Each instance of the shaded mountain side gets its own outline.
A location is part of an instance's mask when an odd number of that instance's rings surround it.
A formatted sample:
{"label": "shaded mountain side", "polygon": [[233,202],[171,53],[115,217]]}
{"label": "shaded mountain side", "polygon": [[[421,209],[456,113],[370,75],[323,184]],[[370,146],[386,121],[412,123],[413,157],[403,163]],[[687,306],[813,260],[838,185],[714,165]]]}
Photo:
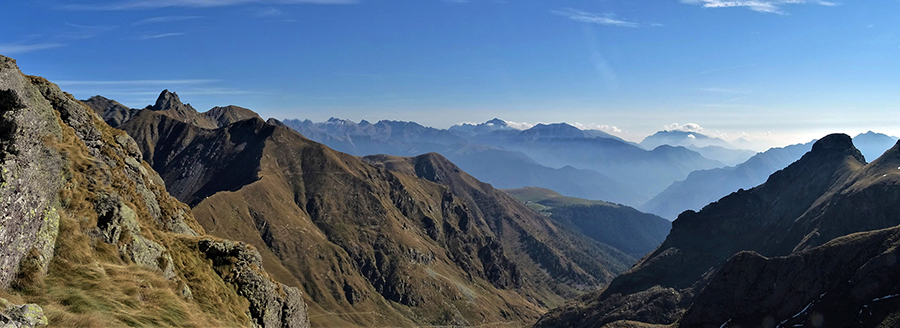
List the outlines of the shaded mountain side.
{"label": "shaded mountain side", "polygon": [[752,251],[767,257],[786,256],[814,248],[835,238],[857,232],[881,229],[900,224],[896,200],[900,193],[900,146],[896,146],[868,165],[847,135],[828,135],[814,144],[811,151],[790,166],[773,174],[764,184],[749,190],[741,190],[708,205],[699,212],[687,211],[679,216],[665,242],[626,273],[618,277],[603,292],[593,293],[554,311],[542,318],[537,327],[565,326],[592,327],[623,319],[665,324],[675,321],[713,277],[717,276],[726,260],[741,251]]}
{"label": "shaded mountain side", "polygon": [[625,269],[632,257],[587,238],[575,236],[501,192],[471,177],[437,153],[412,158],[368,157],[364,161],[309,140],[294,131],[253,118],[216,129],[203,129],[155,111],[144,111],[121,127],[135,136],[170,187],[192,203],[197,220],[213,235],[243,240],[259,248],[263,262],[277,280],[302,288],[309,307],[311,323],[318,326],[405,326],[420,325],[525,324],[534,321],[538,315],[566,299],[603,286]]}
{"label": "shaded mountain side", "polygon": [[770,175],[794,162],[811,149],[813,142],[794,145],[781,148],[773,148],[755,155],[742,164],[732,167],[717,168],[691,172],[684,180],[675,182],[660,193],[639,207],[642,211],[655,214],[671,220],[675,219],[677,215],[686,210],[699,210],[704,206],[729,194],[740,189],[749,189],[763,183]]}
{"label": "shaded mountain side", "polygon": [[[259,252],[245,244],[209,237],[195,220],[190,208],[168,194],[161,178],[143,161],[135,141],[122,131],[109,127],[90,109],[43,78],[22,75],[14,60],[0,56],[0,123],[3,133],[0,137],[0,201],[4,210],[4,220],[0,221],[0,290],[2,310],[17,309],[6,303],[36,303],[19,309],[26,309],[29,322],[44,322],[54,326],[110,327],[129,326],[220,326],[309,327],[306,306],[298,289],[272,281],[259,260]],[[13,315],[8,311],[1,319],[7,325],[18,326],[8,321]]]}
{"label": "shaded mountain side", "polygon": [[130,108],[116,101],[100,96],[95,96],[82,101],[97,113],[106,122],[111,126],[116,127],[132,118],[139,110]]}
{"label": "shaded mountain side", "polygon": [[786,327],[810,326],[861,327],[894,327],[900,324],[900,285],[896,280],[900,267],[898,250],[900,245],[900,227],[854,234],[835,239],[821,246],[784,257],[767,258],[753,252],[741,252],[730,258],[696,298],[679,323],[680,327],[746,327],[771,325],[777,323]]}
{"label": "shaded mountain side", "polygon": [[664,241],[671,228],[671,222],[655,215],[643,213],[633,208],[627,206],[600,201],[593,201],[571,197],[567,197],[548,189],[530,187],[526,188],[503,190],[532,208],[546,214],[558,224],[569,227],[597,241],[614,247],[637,259],[642,257],[652,251]]}
{"label": "shaded mountain side", "polygon": [[[275,128],[259,123],[259,119],[239,122],[220,131],[199,128],[155,111],[143,110],[119,127],[134,137],[140,147],[145,160],[159,172],[173,196],[193,206],[208,196],[223,190],[234,191],[258,179],[259,162],[261,157],[265,139]],[[219,148],[211,149],[209,145],[214,145]]]}

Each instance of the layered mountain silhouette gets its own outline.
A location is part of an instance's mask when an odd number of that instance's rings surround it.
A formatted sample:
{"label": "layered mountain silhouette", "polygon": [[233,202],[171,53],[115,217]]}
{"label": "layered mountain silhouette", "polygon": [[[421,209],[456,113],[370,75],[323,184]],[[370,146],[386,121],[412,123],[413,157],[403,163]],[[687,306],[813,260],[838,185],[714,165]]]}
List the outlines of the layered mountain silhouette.
{"label": "layered mountain silhouette", "polygon": [[773,148],[755,155],[740,165],[691,172],[686,179],[674,183],[639,207],[641,210],[673,220],[682,212],[686,210],[699,210],[704,206],[740,189],[748,189],[763,183],[770,175],[794,162],[811,149],[813,142],[794,145],[781,148]]}
{"label": "layered mountain silhouette", "polygon": [[[764,182],[768,176],[795,161],[811,149],[815,140],[808,143],[792,145],[780,148],[773,148],[755,155],[745,162],[735,166],[691,172],[685,180],[676,182],[644,204],[638,207],[642,210],[673,220],[682,212],[686,210],[699,210],[704,206],[736,190],[752,188]],[[870,131],[852,138],[854,145],[859,149],[866,159],[872,159],[877,158],[887,150],[893,146],[897,138]]]}
{"label": "layered mountain silhouette", "polygon": [[738,149],[724,140],[708,136],[697,132],[679,131],[666,131],[660,131],[642,140],[640,146],[649,150],[663,145],[676,146],[682,146],[699,153],[704,157],[718,161],[731,166],[742,163],[757,153],[750,150]]}
{"label": "layered mountain silhouette", "polygon": [[[474,178],[439,154],[429,153],[413,157],[378,155],[361,158],[341,153],[306,138],[277,121],[264,122],[255,115],[223,115],[186,110],[174,94],[164,90],[156,104],[133,114],[131,119],[118,126],[135,138],[147,162],[157,170],[173,194],[191,206],[198,222],[214,235],[245,241],[259,249],[263,263],[275,279],[302,289],[310,308],[310,321],[317,326],[358,326],[467,325],[508,322],[526,324],[563,300],[606,285],[612,278],[626,269],[636,258],[538,214],[510,196]],[[416,126],[386,122],[380,126],[396,134]]]}
{"label": "layered mountain silhouette", "polygon": [[896,200],[900,193],[900,146],[895,146],[869,165],[847,135],[836,134],[827,136],[814,143],[811,150],[794,163],[772,174],[764,184],[748,190],[740,190],[708,205],[698,212],[686,211],[673,223],[672,231],[662,245],[612,282],[605,290],[590,294],[551,312],[538,322],[537,327],[589,327],[626,325],[625,320],[690,327],[732,327],[763,324],[784,325],[788,323],[814,326],[826,321],[828,325],[873,327],[892,322],[897,308],[893,299],[898,287],[892,277],[898,268],[895,260],[896,228],[876,231],[900,224]]}
{"label": "layered mountain silhouette", "polygon": [[[255,248],[244,243],[220,239],[206,234],[188,206],[169,195],[160,176],[145,162],[135,141],[122,131],[111,128],[88,107],[43,78],[22,75],[13,59],[0,56],[0,192],[3,214],[0,224],[0,322],[5,327],[34,327],[48,325],[58,327],[192,326],[197,327],[309,327],[307,308],[299,289],[272,280]],[[93,101],[108,112],[105,118],[112,121],[126,120],[134,113],[114,101]]]}

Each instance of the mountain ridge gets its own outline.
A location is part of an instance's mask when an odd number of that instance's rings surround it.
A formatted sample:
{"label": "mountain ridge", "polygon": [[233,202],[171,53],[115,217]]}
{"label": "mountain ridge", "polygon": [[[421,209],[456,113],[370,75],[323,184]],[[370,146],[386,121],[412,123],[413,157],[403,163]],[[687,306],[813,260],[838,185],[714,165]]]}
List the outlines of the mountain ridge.
{"label": "mountain ridge", "polygon": [[[895,147],[880,158],[868,164],[847,135],[837,134],[821,138],[800,160],[772,174],[766,182],[749,190],[740,190],[706,206],[698,212],[686,211],[674,221],[672,231],[663,244],[624,274],[616,278],[605,291],[592,293],[544,316],[536,326],[543,327],[566,325],[577,327],[601,325],[625,319],[657,324],[669,324],[677,321],[692,305],[696,295],[714,291],[705,288],[712,281],[727,278],[721,268],[731,258],[738,262],[749,250],[768,257],[789,256],[814,252],[829,241],[849,234],[894,226],[899,223],[896,217],[888,215],[894,207],[889,200],[897,196],[898,167],[900,167],[900,147]],[[616,307],[629,302],[642,302],[626,310],[612,311]],[[794,302],[789,309],[799,310]],[[778,320],[785,319],[779,311]],[[748,304],[749,309],[758,308]],[[709,321],[703,326],[712,326]]]}

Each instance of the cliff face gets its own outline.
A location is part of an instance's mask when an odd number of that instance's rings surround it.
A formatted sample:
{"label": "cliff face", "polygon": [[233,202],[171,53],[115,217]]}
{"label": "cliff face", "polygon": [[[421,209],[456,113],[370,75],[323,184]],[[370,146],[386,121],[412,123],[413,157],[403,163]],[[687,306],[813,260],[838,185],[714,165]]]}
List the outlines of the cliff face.
{"label": "cliff face", "polygon": [[[554,311],[543,318],[537,326],[598,326],[618,320],[627,319],[667,325],[679,319],[689,306],[695,314],[712,312],[693,307],[694,297],[701,292],[714,299],[712,290],[718,289],[719,305],[737,311],[736,317],[753,315],[740,310],[760,309],[761,305],[737,298],[724,302],[721,290],[727,287],[738,290],[727,296],[743,295],[743,285],[730,285],[744,279],[753,283],[768,274],[785,275],[786,271],[778,269],[781,263],[796,262],[815,254],[823,257],[806,264],[792,264],[800,273],[778,286],[779,296],[767,299],[766,304],[780,304],[781,310],[770,313],[773,318],[785,319],[784,315],[802,301],[809,302],[804,291],[802,297],[792,298],[783,292],[804,286],[790,279],[811,278],[807,283],[835,284],[852,273],[855,268],[880,251],[848,247],[839,254],[832,254],[819,247],[832,239],[858,232],[882,229],[900,224],[896,200],[900,193],[900,149],[893,149],[868,165],[847,135],[828,135],[814,144],[811,151],[785,169],[772,174],[764,184],[750,190],[741,190],[705,207],[699,212],[687,211],[679,216],[665,242],[626,273],[614,280],[607,289]],[[827,273],[821,270],[825,263],[838,266]],[[788,260],[777,258],[770,261],[763,259],[788,255]],[[818,272],[826,276],[811,279]],[[715,278],[719,285],[708,285]],[[711,325],[712,321],[683,321],[700,322]],[[769,272],[761,272],[763,264]],[[764,309],[756,314],[769,312]]]}
{"label": "cliff face", "polygon": [[[278,124],[268,124],[254,115],[219,115],[215,109],[203,114],[218,117],[250,117],[211,130],[156,110],[142,110],[120,127],[135,138],[146,159],[160,174],[174,195],[191,205],[198,220],[212,235],[248,242],[261,250],[262,261],[276,279],[304,289],[314,324],[322,326],[384,326],[506,324],[520,325],[533,322],[541,313],[569,298],[600,287],[626,268],[633,258],[607,246],[567,231],[502,192],[471,177],[437,153],[410,158],[383,156],[360,158],[335,151]],[[169,102],[174,109],[183,107]]]}
{"label": "cliff face", "polygon": [[[168,194],[163,181],[142,158],[136,142],[122,131],[110,128],[90,109],[43,78],[23,75],[12,59],[0,56],[0,155],[3,219],[0,223],[0,293],[14,303],[35,303],[41,307],[52,325],[81,326],[122,326],[126,325],[308,327],[307,314],[299,290],[272,281],[260,265],[258,252],[250,246],[208,238],[188,207]],[[210,251],[211,245],[220,245],[224,251]]]}

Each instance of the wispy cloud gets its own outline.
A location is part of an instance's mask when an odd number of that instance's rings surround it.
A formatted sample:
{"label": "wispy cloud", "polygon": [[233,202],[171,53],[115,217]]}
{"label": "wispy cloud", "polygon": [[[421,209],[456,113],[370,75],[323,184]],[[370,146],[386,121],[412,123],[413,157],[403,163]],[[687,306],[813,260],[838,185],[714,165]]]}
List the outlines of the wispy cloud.
{"label": "wispy cloud", "polygon": [[156,86],[177,85],[206,84],[220,82],[220,80],[212,79],[180,79],[176,80],[65,80],[55,81],[58,85],[65,86],[90,86],[113,85],[144,86]]}
{"label": "wispy cloud", "polygon": [[151,24],[166,23],[180,21],[192,20],[202,18],[202,16],[162,16],[158,17],[153,17],[145,19],[140,20],[132,23],[131,25],[134,26],[146,25]]}
{"label": "wispy cloud", "polygon": [[117,26],[105,25],[80,25],[66,22],[65,25],[71,28],[68,32],[58,35],[58,38],[78,40],[90,39],[117,28]]}
{"label": "wispy cloud", "polygon": [[61,47],[65,45],[61,43],[38,43],[28,44],[14,43],[12,44],[0,44],[0,54],[6,55],[10,55],[26,53],[42,50],[51,49]]}
{"label": "wispy cloud", "polygon": [[717,8],[744,7],[757,12],[781,14],[788,14],[783,9],[784,5],[801,4],[810,4],[826,6],[837,6],[834,2],[818,0],[680,0],[685,4],[700,5],[709,8]]}
{"label": "wispy cloud", "polygon": [[180,32],[176,32],[172,33],[166,33],[147,35],[142,35],[135,38],[138,40],[144,40],[157,39],[171,37],[184,35],[186,33]]}
{"label": "wispy cloud", "polygon": [[176,7],[201,8],[222,7],[249,4],[349,4],[358,3],[358,0],[134,0],[132,1],[115,1],[90,4],[68,4],[59,6],[58,9],[69,10],[104,11],[133,10],[154,9]]}
{"label": "wispy cloud", "polygon": [[635,22],[627,21],[619,18],[613,13],[596,14],[571,8],[565,8],[563,9],[553,10],[551,13],[569,18],[570,19],[581,22],[586,23],[601,25],[623,27],[638,27],[642,24]]}

